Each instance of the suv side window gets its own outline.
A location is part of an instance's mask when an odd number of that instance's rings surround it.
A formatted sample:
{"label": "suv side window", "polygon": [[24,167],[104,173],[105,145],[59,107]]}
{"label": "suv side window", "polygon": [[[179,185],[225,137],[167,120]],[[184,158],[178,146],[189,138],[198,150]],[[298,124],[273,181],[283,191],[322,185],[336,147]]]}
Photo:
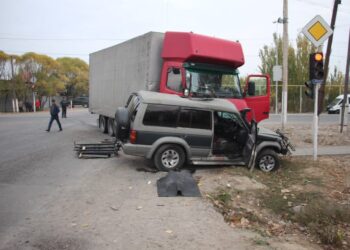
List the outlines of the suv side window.
{"label": "suv side window", "polygon": [[143,120],[143,124],[146,125],[153,126],[172,127],[176,127],[177,120],[179,109],[179,107],[177,106],[168,105],[148,104],[147,107]]}
{"label": "suv side window", "polygon": [[212,126],[211,117],[211,113],[210,111],[182,108],[180,112],[178,124],[179,127],[195,128],[200,129],[206,129],[211,130]]}

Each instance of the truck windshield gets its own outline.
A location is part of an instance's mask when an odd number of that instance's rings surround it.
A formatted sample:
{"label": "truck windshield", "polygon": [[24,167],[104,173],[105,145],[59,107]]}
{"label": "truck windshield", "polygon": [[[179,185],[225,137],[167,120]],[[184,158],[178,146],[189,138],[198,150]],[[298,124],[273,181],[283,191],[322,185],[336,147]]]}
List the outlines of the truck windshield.
{"label": "truck windshield", "polygon": [[211,70],[198,68],[186,67],[186,84],[190,92],[193,97],[205,97],[228,98],[242,98],[242,94],[239,81],[238,73],[234,70],[229,71],[223,70]]}

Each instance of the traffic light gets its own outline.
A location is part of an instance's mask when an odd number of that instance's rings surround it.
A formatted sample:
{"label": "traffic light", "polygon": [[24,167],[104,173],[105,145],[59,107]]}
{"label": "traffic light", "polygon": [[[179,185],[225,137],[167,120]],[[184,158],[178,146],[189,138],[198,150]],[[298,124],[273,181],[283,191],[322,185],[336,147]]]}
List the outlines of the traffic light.
{"label": "traffic light", "polygon": [[305,94],[308,97],[312,99],[314,99],[314,85],[312,81],[308,81],[304,83],[306,87]]}
{"label": "traffic light", "polygon": [[314,80],[323,80],[324,74],[323,57],[323,53],[319,52],[314,53],[310,54],[309,67],[309,78],[311,81]]}

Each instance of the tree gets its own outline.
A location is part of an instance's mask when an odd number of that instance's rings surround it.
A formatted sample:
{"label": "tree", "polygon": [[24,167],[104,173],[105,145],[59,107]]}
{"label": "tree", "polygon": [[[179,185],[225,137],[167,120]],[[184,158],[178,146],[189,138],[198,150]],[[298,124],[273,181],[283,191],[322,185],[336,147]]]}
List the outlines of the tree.
{"label": "tree", "polygon": [[[297,48],[296,49],[291,45],[289,45],[288,52],[288,73],[289,71],[288,83],[291,85],[303,85],[308,78],[309,62],[309,55],[317,50],[304,36],[299,35],[296,41]],[[268,74],[272,75],[272,71],[273,67],[276,63],[276,46],[278,49],[278,61],[280,65],[282,61],[282,38],[274,33],[273,35],[274,45],[270,47],[266,45],[260,50],[259,55],[261,61],[261,65],[259,66],[260,72],[264,74]]]}
{"label": "tree", "polygon": [[63,57],[56,60],[60,66],[60,71],[63,76],[62,79],[64,82],[67,96],[74,96],[72,97],[83,95],[88,95],[88,76],[89,68],[87,64],[83,61],[77,58],[73,58]]}
{"label": "tree", "polygon": [[8,78],[8,74],[6,73],[8,73],[6,69],[10,59],[10,56],[5,53],[6,52],[0,51],[0,80],[4,80]]}
{"label": "tree", "polygon": [[56,95],[64,90],[64,85],[61,79],[59,72],[59,64],[55,60],[48,56],[29,52],[20,57],[19,62],[18,60],[19,69],[18,71],[24,85],[28,85],[24,88],[27,93],[28,91],[28,87],[32,87],[31,91],[37,92],[37,95],[41,102],[45,103],[47,99],[43,101],[41,97],[44,96],[48,97]]}

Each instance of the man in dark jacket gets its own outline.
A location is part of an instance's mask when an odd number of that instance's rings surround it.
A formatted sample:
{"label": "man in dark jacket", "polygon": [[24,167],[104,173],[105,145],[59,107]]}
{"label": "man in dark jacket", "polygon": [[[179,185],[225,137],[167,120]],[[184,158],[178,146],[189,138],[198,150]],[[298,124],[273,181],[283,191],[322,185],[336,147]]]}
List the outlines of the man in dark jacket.
{"label": "man in dark jacket", "polygon": [[58,115],[60,111],[60,110],[54,99],[52,100],[52,104],[50,108],[50,112],[51,116],[50,121],[48,127],[49,128],[45,131],[49,132],[53,121],[56,120],[57,123],[59,127],[59,131],[62,131],[62,127],[60,122],[59,119]]}
{"label": "man in dark jacket", "polygon": [[59,103],[61,104],[62,112],[62,118],[67,118],[67,110],[68,102],[65,98]]}

